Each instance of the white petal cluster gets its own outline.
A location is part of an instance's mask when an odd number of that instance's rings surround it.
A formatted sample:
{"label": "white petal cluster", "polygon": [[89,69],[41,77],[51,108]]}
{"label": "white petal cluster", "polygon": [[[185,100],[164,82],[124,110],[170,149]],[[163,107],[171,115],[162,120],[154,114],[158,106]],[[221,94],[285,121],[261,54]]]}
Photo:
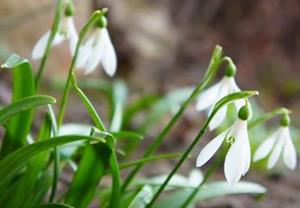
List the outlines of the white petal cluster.
{"label": "white petal cluster", "polygon": [[[200,94],[196,106],[197,111],[208,110],[209,114],[212,110],[217,101],[218,101],[229,94],[236,92],[240,92],[241,91],[237,85],[233,76],[229,77],[228,76],[224,76],[222,80],[217,83]],[[226,116],[227,110],[227,106],[223,106],[214,117],[212,121],[210,122],[209,129],[212,130],[216,129],[224,120]],[[237,109],[241,109],[239,108],[244,104],[242,100],[238,100],[234,102],[234,103]]]}
{"label": "white petal cluster", "polygon": [[249,141],[248,137],[247,122],[246,120],[237,119],[233,125],[222,133],[213,139],[205,146],[197,157],[196,166],[199,167],[203,166],[208,160],[212,158],[212,157],[220,147],[225,140],[232,140],[231,146],[226,156],[224,165],[224,169],[225,177],[229,184],[234,185],[240,180],[241,176],[244,176],[248,171],[250,167],[251,158],[251,154]]}
{"label": "white petal cluster", "polygon": [[[59,24],[59,28],[53,40],[52,45],[53,46],[55,46],[61,43],[65,40],[69,40],[70,50],[71,54],[74,55],[75,50],[78,39],[78,35],[75,27],[73,17],[71,16],[64,16],[62,19],[61,23]],[[32,59],[37,60],[35,59],[40,59],[44,55],[50,35],[50,30],[49,30],[39,39],[33,49],[32,54]]]}
{"label": "white petal cluster", "polygon": [[85,74],[92,72],[96,68],[99,63],[101,64],[104,70],[109,76],[113,76],[116,72],[117,62],[115,50],[113,46],[108,32],[106,28],[97,28],[85,43],[80,48],[78,58],[76,64],[76,68],[84,70]]}
{"label": "white petal cluster", "polygon": [[256,161],[260,160],[269,156],[267,164],[267,168],[269,169],[273,168],[278,161],[281,155],[282,155],[284,164],[290,169],[292,169],[292,170],[296,168],[297,160],[297,154],[293,143],[291,139],[290,134],[289,127],[287,126],[281,126],[278,130],[274,132],[271,136],[262,143],[256,151],[254,155],[253,160]]}

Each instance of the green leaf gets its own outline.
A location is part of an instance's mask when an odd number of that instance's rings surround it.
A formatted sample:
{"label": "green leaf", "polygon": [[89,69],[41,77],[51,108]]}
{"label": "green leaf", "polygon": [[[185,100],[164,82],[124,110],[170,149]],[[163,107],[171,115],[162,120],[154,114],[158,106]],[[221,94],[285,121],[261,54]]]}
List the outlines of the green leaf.
{"label": "green leaf", "polygon": [[48,204],[44,204],[34,207],[37,208],[75,208],[75,207],[65,204],[61,204],[52,203]]}
{"label": "green leaf", "polygon": [[[22,207],[22,206],[26,200],[27,201],[31,194],[37,180],[45,166],[47,162],[48,156],[47,152],[43,152],[35,156],[27,162],[27,167],[25,172],[21,177],[18,187],[13,196],[19,200],[12,200],[8,202],[7,207]],[[51,126],[52,124],[50,118],[48,114],[46,114],[45,119],[43,123],[37,139],[37,141],[42,141],[46,139],[50,138],[51,132]]]}
{"label": "green leaf", "polygon": [[81,160],[78,168],[73,178],[69,189],[65,199],[65,202],[71,205],[76,206],[76,208],[83,208],[88,206],[94,195],[94,193],[99,182],[104,174],[105,168],[107,167],[109,159],[111,155],[111,149],[102,143],[99,143],[94,145],[88,145],[85,147],[85,151]]}
{"label": "green leaf", "polygon": [[[22,58],[16,54],[12,54],[7,60],[1,67],[6,68],[12,68],[13,79],[12,84],[13,82],[12,103],[29,96],[33,96],[35,93],[34,80],[32,72],[32,68],[30,64],[27,60]],[[0,158],[3,157],[10,152],[20,147],[25,144],[26,139],[31,127],[33,112],[30,108],[12,119],[8,123],[6,127],[6,131],[1,150]]]}
{"label": "green leaf", "polygon": [[34,187],[26,201],[22,204],[22,208],[30,208],[34,207],[39,204],[43,203],[43,201],[45,198],[45,197],[49,190],[49,188],[53,179],[52,180],[52,176],[46,171],[44,171],[40,177],[38,179],[34,185]]}
{"label": "green leaf", "polygon": [[[261,195],[266,193],[266,189],[262,186],[258,184],[250,182],[240,182],[234,186],[229,185],[226,181],[218,181],[220,182],[215,182],[209,183],[204,186],[200,189],[195,197],[193,202],[195,203],[196,202],[227,195],[236,194],[248,194]],[[153,207],[157,208],[162,208],[166,207],[179,208],[186,200],[189,197],[193,190],[191,189],[184,189],[177,191],[168,196],[161,200]]]}
{"label": "green leaf", "polygon": [[[20,113],[29,109],[37,107],[42,105],[51,104],[55,103],[57,101],[52,97],[44,95],[36,95],[34,96],[26,97],[19,100],[11,104],[4,107],[0,110],[0,124],[3,124],[14,117],[16,115]],[[19,130],[19,128],[17,131],[18,134]],[[18,136],[19,135],[15,136],[18,137]]]}
{"label": "green leaf", "polygon": [[144,138],[142,134],[130,131],[119,131],[117,132],[109,132],[116,138],[120,139],[127,138],[125,139],[139,140],[143,140]]}
{"label": "green leaf", "polygon": [[28,160],[40,153],[51,148],[68,143],[83,140],[87,141],[91,140],[95,140],[99,141],[97,138],[88,136],[69,135],[67,136],[56,137],[50,140],[46,140],[41,142],[37,142],[33,144],[20,148],[6,156],[4,159],[0,160],[0,188],[11,179],[12,179],[19,170],[25,165]]}

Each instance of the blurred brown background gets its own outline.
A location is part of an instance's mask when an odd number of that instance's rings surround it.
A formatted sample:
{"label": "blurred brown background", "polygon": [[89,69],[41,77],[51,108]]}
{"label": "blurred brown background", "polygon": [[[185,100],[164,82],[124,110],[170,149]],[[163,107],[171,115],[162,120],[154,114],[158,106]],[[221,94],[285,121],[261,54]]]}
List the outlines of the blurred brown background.
{"label": "blurred brown background", "polygon": [[[265,108],[271,109],[278,105],[283,105],[293,109],[295,118],[299,117],[298,106],[300,98],[300,0],[175,0],[99,0],[83,1],[75,0],[76,10],[76,25],[79,30],[92,10],[106,6],[110,9],[109,16],[111,35],[117,49],[119,60],[118,76],[125,78],[134,90],[151,91],[159,90],[164,92],[175,87],[193,85],[201,78],[209,59],[213,47],[217,44],[223,46],[225,53],[233,58],[238,67],[238,84],[244,89],[258,89],[264,98],[260,100]],[[0,56],[3,60],[12,51],[30,59],[31,49],[39,37],[50,27],[52,18],[55,1],[47,0],[25,0],[21,2],[16,0],[2,0],[0,8]],[[56,47],[51,57],[54,67],[47,72],[65,73],[70,61],[67,47]]]}
{"label": "blurred brown background", "polygon": [[[119,64],[117,76],[126,80],[132,92],[155,92],[164,93],[175,88],[195,85],[199,81],[207,66],[213,47],[217,44],[222,45],[225,54],[232,57],[238,67],[237,82],[242,89],[256,89],[260,91],[259,103],[267,110],[271,110],[279,106],[285,106],[293,110],[293,122],[296,127],[300,128],[300,61],[300,0],[294,0],[95,0],[85,1],[75,0],[76,15],[75,16],[78,31],[93,10],[105,6],[109,8],[109,29],[117,52]],[[30,59],[31,50],[39,37],[50,28],[55,6],[55,0],[1,0],[0,9],[0,55],[1,63],[10,53],[15,52]],[[267,199],[261,203],[262,207],[296,207],[299,202],[299,184],[293,182],[299,181],[299,172],[289,172],[287,178],[278,184],[278,178],[267,180],[255,175],[254,180],[260,181],[272,190]],[[47,69],[48,75],[66,75],[70,60],[67,44],[55,48],[52,52]],[[9,103],[10,87],[9,73],[1,73],[0,80],[0,104]],[[257,207],[256,203],[244,196],[239,200],[235,197],[226,197],[229,207]],[[224,198],[209,203],[204,207],[225,207],[217,204],[224,204]],[[97,78],[107,76],[100,70],[96,70]],[[36,70],[39,62],[32,62]],[[189,133],[187,137],[192,138],[195,132]]]}

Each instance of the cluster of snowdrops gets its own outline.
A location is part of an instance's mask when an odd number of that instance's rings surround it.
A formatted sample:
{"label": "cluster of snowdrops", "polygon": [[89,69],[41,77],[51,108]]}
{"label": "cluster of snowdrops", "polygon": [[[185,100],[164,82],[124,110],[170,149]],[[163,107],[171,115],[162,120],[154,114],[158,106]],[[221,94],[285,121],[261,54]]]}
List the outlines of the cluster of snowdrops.
{"label": "cluster of snowdrops", "polygon": [[[0,198],[0,207],[87,207],[95,203],[95,199],[99,199],[102,207],[194,207],[198,201],[223,195],[244,193],[255,194],[264,194],[267,190],[259,184],[239,181],[249,170],[252,162],[267,158],[267,168],[272,169],[281,158],[288,169],[296,169],[297,153],[290,135],[290,110],[282,108],[252,118],[251,97],[258,95],[258,91],[242,91],[237,85],[235,79],[237,69],[231,58],[224,56],[221,46],[216,46],[205,74],[200,82],[194,87],[179,94],[172,99],[171,93],[161,99],[166,108],[175,107],[167,112],[172,115],[170,120],[145,151],[139,160],[121,163],[119,157],[126,157],[126,151],[119,148],[120,138],[126,138],[125,146],[134,140],[138,140],[144,136],[131,130],[124,129],[126,110],[124,102],[124,83],[119,81],[110,84],[107,91],[112,101],[112,116],[109,129],[104,123],[90,100],[80,87],[80,83],[76,78],[76,70],[83,70],[86,75],[98,67],[103,69],[110,76],[114,76],[117,70],[117,56],[108,32],[107,9],[95,11],[78,34],[74,22],[74,6],[70,0],[57,0],[55,16],[51,28],[37,42],[32,51],[32,59],[41,60],[38,72],[34,76],[29,62],[15,54],[9,57],[1,68],[12,68],[13,86],[12,104],[0,108],[0,120],[5,129],[5,135],[2,142],[0,158],[0,190],[5,190]],[[57,114],[53,111],[54,98],[47,95],[38,95],[40,82],[52,47],[57,45],[68,40],[72,60]],[[207,118],[190,145],[181,153],[175,154],[155,155],[156,151],[189,106],[193,106],[199,111],[205,111]],[[73,89],[87,110],[93,124],[74,126],[62,123],[69,95]],[[220,134],[213,138],[202,148],[196,159],[196,168],[201,167],[211,160],[212,161],[204,175],[199,169],[192,169],[189,177],[180,176],[177,172],[185,161],[189,159],[193,150],[208,130],[212,131],[223,129]],[[170,173],[152,178],[140,178],[136,177],[142,167],[148,163],[171,158],[175,158],[177,162]],[[278,127],[269,137],[261,138],[261,143],[256,150],[251,150],[251,142],[247,132],[275,117],[279,117]],[[47,106],[44,120],[36,137],[31,135],[31,124],[33,119],[35,108],[43,105]],[[61,172],[68,163],[74,173],[72,180],[68,183],[64,194],[58,193]],[[209,178],[223,162],[226,181],[208,182]],[[210,86],[221,66],[224,66],[224,77],[214,85]],[[105,175],[111,176],[111,184],[98,189],[99,183]],[[235,119],[229,128],[220,128],[227,119],[229,113]],[[120,177],[123,168],[129,170],[125,178]],[[211,159],[219,149],[220,153],[216,160]],[[168,195],[159,197],[164,191]],[[66,160],[62,155],[68,155]],[[236,109],[231,111],[230,106]]]}

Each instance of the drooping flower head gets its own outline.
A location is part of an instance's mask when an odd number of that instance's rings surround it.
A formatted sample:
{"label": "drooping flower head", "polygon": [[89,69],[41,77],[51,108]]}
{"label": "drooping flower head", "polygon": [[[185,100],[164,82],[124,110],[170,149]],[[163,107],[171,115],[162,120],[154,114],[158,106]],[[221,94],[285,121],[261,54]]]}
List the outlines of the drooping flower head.
{"label": "drooping flower head", "polygon": [[115,50],[112,44],[107,28],[107,20],[103,15],[97,23],[95,29],[87,41],[80,47],[79,52],[78,58],[76,64],[76,68],[84,70],[85,74],[92,72],[97,66],[100,63],[105,72],[110,76],[112,76],[116,73],[117,62]]}
{"label": "drooping flower head", "polygon": [[240,180],[241,176],[244,176],[248,171],[250,167],[251,155],[249,140],[248,138],[247,121],[250,115],[250,108],[248,103],[240,108],[238,114],[238,118],[232,126],[219,135],[213,139],[205,146],[197,157],[196,166],[199,167],[203,166],[216,152],[221,146],[224,141],[229,142],[231,145],[226,155],[224,166],[224,171],[225,177],[229,184],[234,185]]}
{"label": "drooping flower head", "polygon": [[292,170],[296,168],[297,160],[297,154],[293,143],[290,134],[289,126],[290,122],[289,114],[285,114],[287,115],[284,115],[280,122],[280,127],[268,138],[259,146],[254,155],[254,156],[253,160],[256,161],[260,160],[269,156],[267,163],[267,168],[269,169],[273,168],[279,159],[282,154],[283,161],[286,166],[290,169],[292,169]]}
{"label": "drooping flower head", "polygon": [[[51,46],[55,46],[61,43],[65,40],[69,41],[70,52],[72,56],[74,55],[78,39],[78,35],[75,26],[73,17],[74,13],[74,11],[73,6],[71,1],[67,1],[65,5],[65,11],[59,24],[57,33],[56,33]],[[47,45],[50,35],[50,30],[49,30],[39,39],[33,49],[32,54],[32,59],[35,59],[33,60],[39,59],[44,56]]]}
{"label": "drooping flower head", "polygon": [[[237,85],[235,81],[234,77],[236,73],[236,68],[231,59],[227,58],[228,64],[225,70],[225,76],[217,83],[200,94],[197,101],[196,108],[198,111],[207,110],[208,114],[212,111],[213,108],[217,101],[218,101],[229,94],[236,92],[240,92],[241,91],[239,87]],[[210,123],[209,126],[209,130],[213,130],[219,126],[224,120],[226,116],[227,110],[227,106],[222,107]],[[243,101],[238,100],[234,102],[236,109],[240,109],[243,105]]]}

